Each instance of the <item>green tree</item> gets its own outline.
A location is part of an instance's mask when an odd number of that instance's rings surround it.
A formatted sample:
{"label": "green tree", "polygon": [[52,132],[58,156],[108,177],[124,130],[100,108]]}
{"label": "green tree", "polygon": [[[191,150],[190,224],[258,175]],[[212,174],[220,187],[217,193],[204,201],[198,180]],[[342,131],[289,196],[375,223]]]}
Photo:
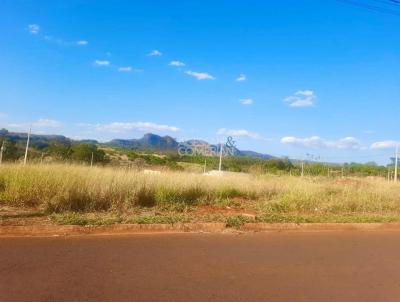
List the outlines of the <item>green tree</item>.
{"label": "green tree", "polygon": [[0,149],[3,144],[4,141],[3,160],[6,161],[13,161],[17,160],[20,156],[21,154],[18,149],[15,143],[15,142],[5,138],[0,138]]}
{"label": "green tree", "polygon": [[93,162],[96,163],[103,163],[107,161],[106,153],[102,150],[98,149],[96,145],[90,144],[77,144],[72,146],[72,151],[71,158],[76,161],[84,162],[89,163],[91,162],[92,155],[93,153]]}
{"label": "green tree", "polygon": [[58,142],[54,142],[50,144],[50,145],[46,150],[49,155],[53,156],[58,159],[65,160],[70,159],[72,154],[72,152],[71,145],[69,144]]}
{"label": "green tree", "polygon": [[291,162],[287,159],[271,159],[264,162],[264,169],[267,171],[271,172],[282,171],[286,171],[290,170],[293,166]]}

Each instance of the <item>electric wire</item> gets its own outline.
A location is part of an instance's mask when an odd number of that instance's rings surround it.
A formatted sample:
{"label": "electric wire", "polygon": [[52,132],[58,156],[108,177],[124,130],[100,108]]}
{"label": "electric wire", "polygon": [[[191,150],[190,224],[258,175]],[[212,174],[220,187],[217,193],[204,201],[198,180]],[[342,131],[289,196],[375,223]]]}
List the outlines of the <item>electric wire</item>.
{"label": "electric wire", "polygon": [[[389,8],[377,5],[373,5],[368,3],[354,0],[335,0],[339,2],[348,4],[365,9],[371,11],[381,13],[389,14],[397,16],[400,16],[400,9],[399,11]],[[400,5],[400,1],[398,0],[390,0],[389,2],[385,2],[384,4],[390,4],[393,6],[398,6]],[[375,2],[383,3],[383,2],[382,0],[375,0]]]}

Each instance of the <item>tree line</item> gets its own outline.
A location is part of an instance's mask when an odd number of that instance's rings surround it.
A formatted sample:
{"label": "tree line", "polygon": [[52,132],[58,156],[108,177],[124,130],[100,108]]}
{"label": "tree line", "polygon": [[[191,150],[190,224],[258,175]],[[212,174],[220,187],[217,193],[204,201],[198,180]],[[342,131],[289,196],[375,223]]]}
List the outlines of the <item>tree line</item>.
{"label": "tree line", "polygon": [[[62,142],[52,142],[48,144],[43,144],[40,146],[32,145],[29,150],[29,159],[34,160],[50,157],[53,159],[61,161],[68,161],[86,163],[90,163],[93,158],[93,163],[108,163],[108,158],[105,152],[97,147],[95,144]],[[4,145],[3,154],[3,161],[15,162],[23,158],[25,150],[25,145],[16,142],[8,138],[0,138],[0,146]]]}
{"label": "tree line", "polygon": [[[283,158],[264,159],[249,157],[228,156],[223,158],[222,165],[222,169],[226,171],[251,173],[258,174],[282,174],[301,175],[302,171],[306,175],[319,176],[317,175],[334,176],[341,175],[345,176],[349,175],[366,176],[385,176],[392,165],[384,166],[380,166],[372,162],[363,164],[357,163],[332,164],[308,161],[304,162],[302,167],[301,162]],[[33,141],[29,150],[29,160],[39,161],[50,157],[53,160],[60,161],[86,163],[90,163],[93,155],[93,163],[100,163],[105,164],[110,161],[109,156],[96,144],[88,142],[54,141],[47,142],[39,141]],[[205,157],[201,155],[191,156],[181,156],[176,153],[165,153],[161,156],[151,151],[145,151],[121,149],[117,149],[106,151],[111,154],[115,153],[126,154],[132,162],[150,165],[164,166],[173,170],[182,170],[183,168],[179,164],[180,162],[197,164],[202,166],[206,163],[206,171],[218,169],[219,161],[219,157]],[[22,159],[25,151],[25,145],[23,141],[16,141],[6,137],[0,137],[0,147],[4,141],[3,161],[9,161],[14,162]]]}

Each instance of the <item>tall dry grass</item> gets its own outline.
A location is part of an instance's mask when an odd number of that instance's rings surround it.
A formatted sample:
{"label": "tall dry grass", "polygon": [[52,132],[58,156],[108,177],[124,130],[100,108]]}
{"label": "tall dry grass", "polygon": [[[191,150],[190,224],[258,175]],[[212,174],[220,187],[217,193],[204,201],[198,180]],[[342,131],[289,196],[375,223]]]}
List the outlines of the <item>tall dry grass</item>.
{"label": "tall dry grass", "polygon": [[0,165],[0,204],[21,207],[36,207],[51,212],[86,212],[120,210],[138,207],[153,207],[165,205],[182,205],[194,206],[202,204],[219,204],[225,200],[238,200],[240,206],[251,208],[260,216],[288,214],[292,215],[351,214],[398,215],[400,211],[400,185],[382,179],[358,178],[305,178],[285,176],[262,176],[240,175],[221,177],[211,177],[181,172],[166,172],[159,175],[148,175],[143,172],[104,167],[91,167],[72,165],[29,165],[25,167],[14,164]]}

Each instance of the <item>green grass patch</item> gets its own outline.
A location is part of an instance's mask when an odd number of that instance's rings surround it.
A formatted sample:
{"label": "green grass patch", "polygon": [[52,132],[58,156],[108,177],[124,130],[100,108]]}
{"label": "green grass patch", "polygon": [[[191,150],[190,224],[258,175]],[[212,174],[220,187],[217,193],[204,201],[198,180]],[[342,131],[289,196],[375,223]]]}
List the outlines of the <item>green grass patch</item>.
{"label": "green grass patch", "polygon": [[227,216],[225,220],[227,227],[235,228],[239,228],[246,223],[254,222],[254,219],[241,215],[236,215],[232,216]]}
{"label": "green grass patch", "polygon": [[266,214],[257,217],[255,222],[276,223],[375,223],[400,222],[400,216],[396,216],[390,215],[386,216],[382,215],[350,214],[344,215],[327,214],[321,215],[305,215],[283,214]]}
{"label": "green grass patch", "polygon": [[137,216],[128,218],[124,220],[124,223],[137,224],[169,224],[184,223],[188,223],[192,221],[193,220],[189,217],[184,215],[170,215],[162,216],[153,215],[149,216]]}
{"label": "green grass patch", "polygon": [[109,225],[121,223],[124,221],[118,217],[99,217],[73,212],[66,212],[61,214],[51,214],[50,219],[54,222],[61,225]]}

